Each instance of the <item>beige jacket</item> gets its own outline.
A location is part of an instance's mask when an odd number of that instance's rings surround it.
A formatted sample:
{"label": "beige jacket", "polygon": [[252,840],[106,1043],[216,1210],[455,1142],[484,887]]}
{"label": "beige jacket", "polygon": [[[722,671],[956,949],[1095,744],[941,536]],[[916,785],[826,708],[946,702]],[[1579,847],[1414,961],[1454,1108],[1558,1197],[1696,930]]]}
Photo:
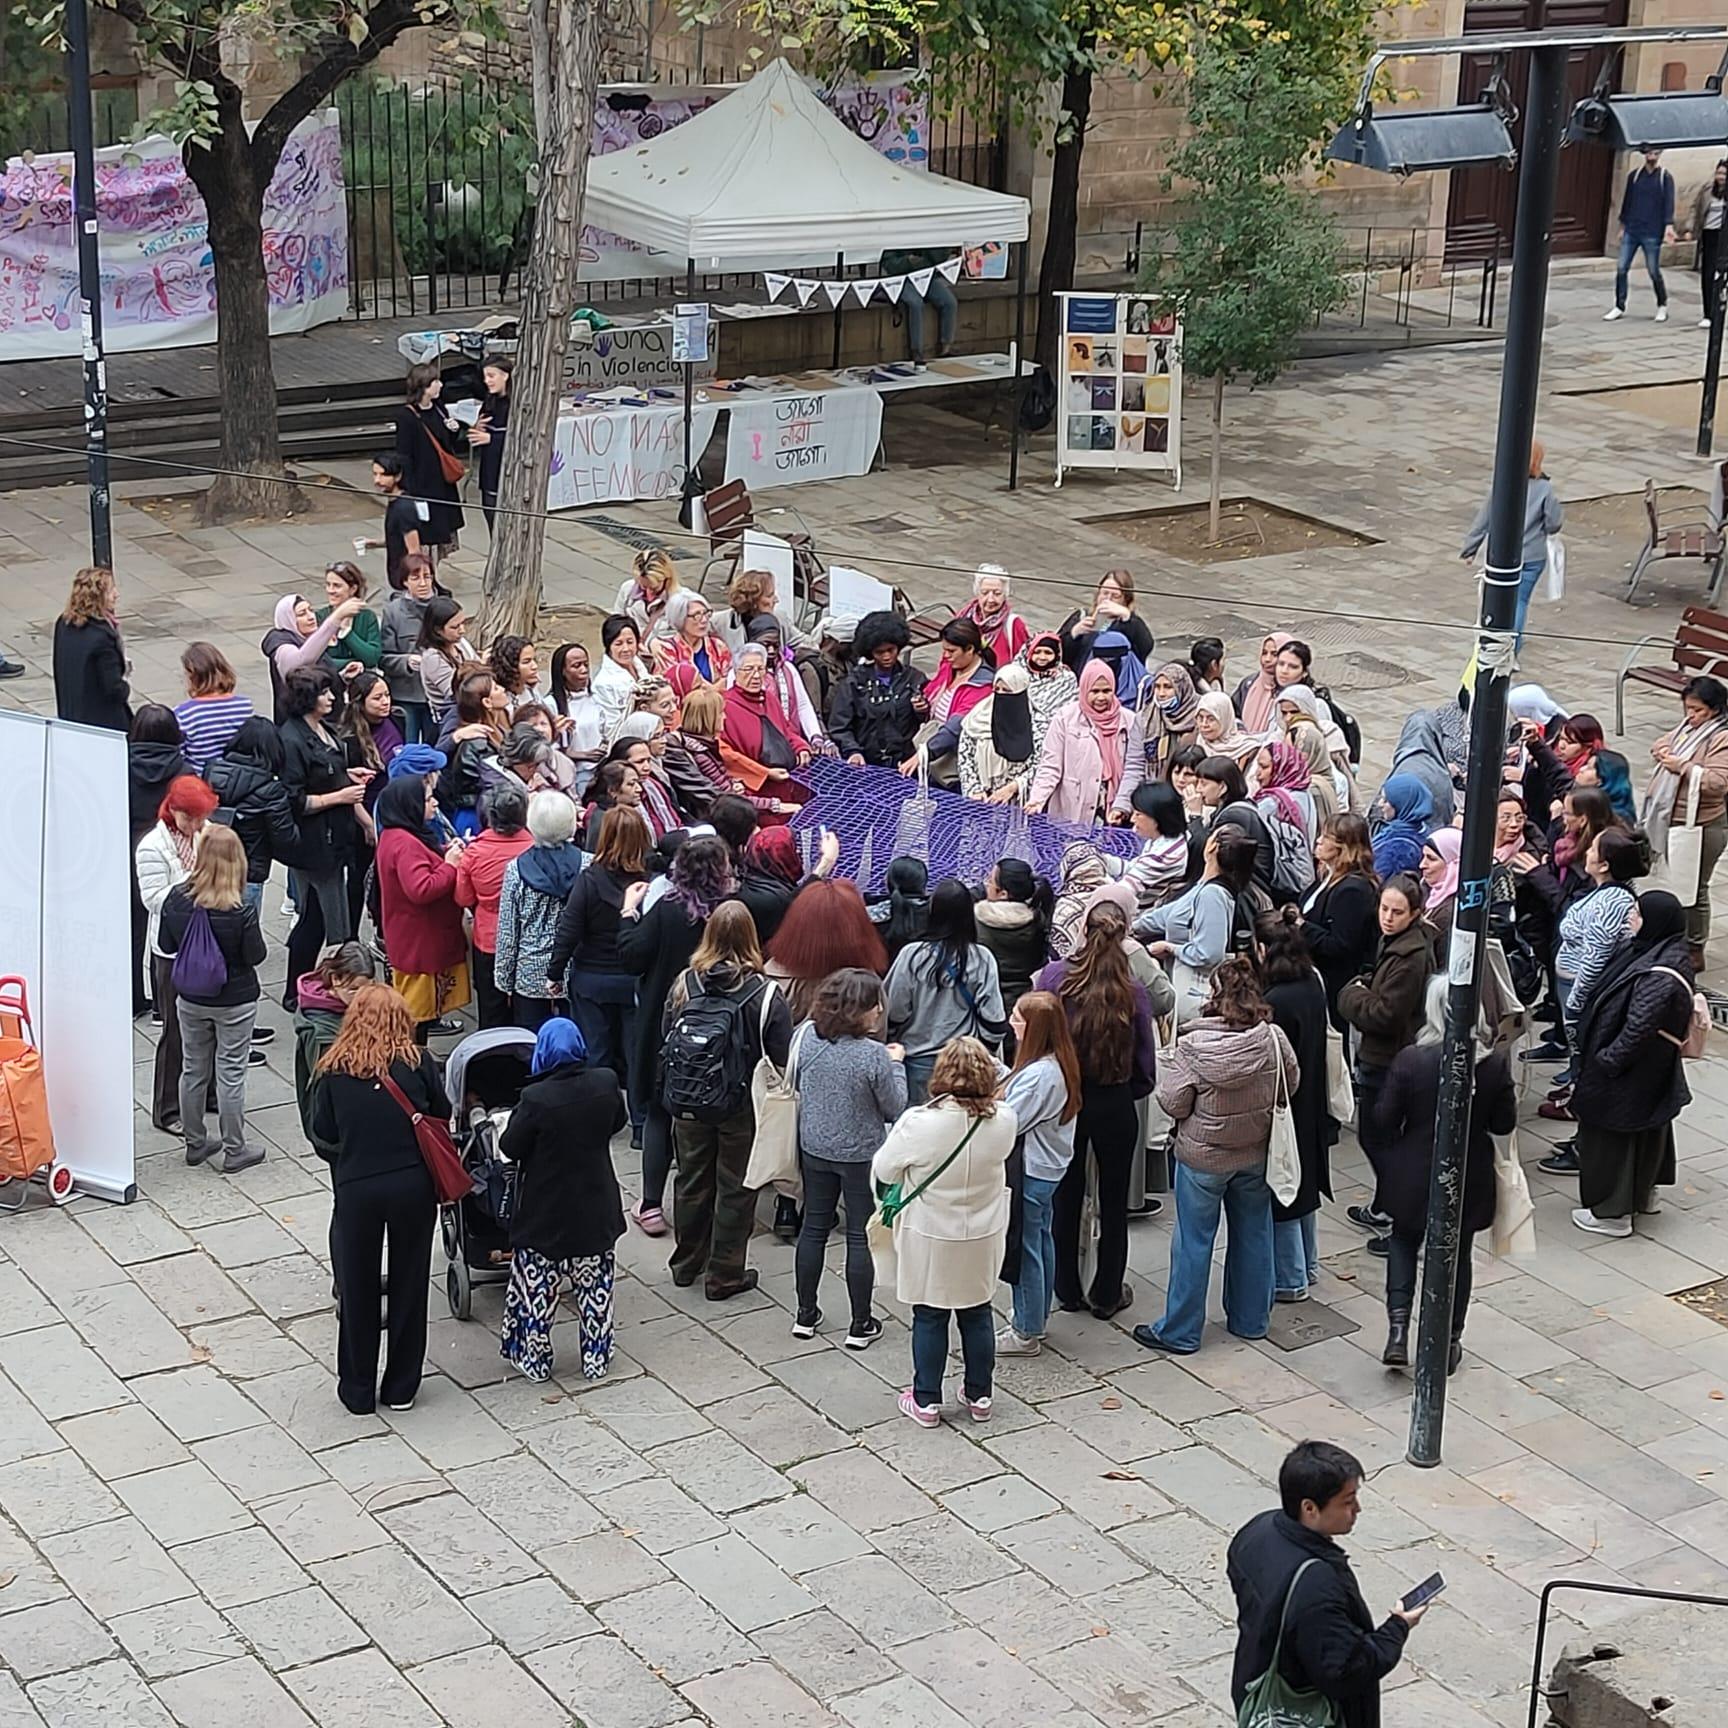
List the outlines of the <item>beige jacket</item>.
{"label": "beige jacket", "polygon": [[[959,1310],[990,1303],[1000,1279],[1012,1207],[1004,1170],[1019,1130],[1013,1111],[1000,1102],[990,1117],[980,1119],[968,1145],[937,1179],[900,1213],[894,1227],[897,1261],[896,1298],[904,1303]],[[871,1173],[878,1184],[902,1182],[908,1194],[955,1149],[974,1122],[952,1100],[942,1099],[903,1112],[874,1158]]]}
{"label": "beige jacket", "polygon": [[[1672,822],[1677,826],[1684,823],[1689,791],[1687,781],[1694,766],[1700,769],[1698,816],[1699,826],[1721,820],[1728,809],[1728,726],[1718,726],[1687,759],[1687,772],[1681,776],[1674,800]],[[1684,729],[1676,728],[1663,734],[1651,750],[1675,747]],[[1664,775],[1671,775],[1671,771],[1659,766],[1653,771],[1652,786]]]}

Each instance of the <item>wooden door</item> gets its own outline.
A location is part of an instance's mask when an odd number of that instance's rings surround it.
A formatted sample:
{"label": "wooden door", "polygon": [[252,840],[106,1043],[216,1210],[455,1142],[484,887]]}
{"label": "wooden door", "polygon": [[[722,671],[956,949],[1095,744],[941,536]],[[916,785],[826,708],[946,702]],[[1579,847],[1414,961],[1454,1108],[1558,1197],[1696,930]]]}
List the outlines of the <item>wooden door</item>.
{"label": "wooden door", "polygon": [[[1452,171],[1445,248],[1449,262],[1465,262],[1496,251],[1502,260],[1509,259],[1515,222],[1517,173],[1486,166]],[[1553,246],[1555,256],[1600,254],[1608,231],[1615,153],[1597,146],[1567,144],[1561,152]],[[1621,27],[1627,19],[1626,0],[1469,0],[1464,26],[1467,34],[1573,27]],[[1591,92],[1610,51],[1602,47],[1579,47],[1569,55],[1567,108]],[[1510,129],[1515,143],[1521,144],[1529,71],[1529,54],[1520,51],[1508,57],[1507,82],[1519,116]],[[1480,97],[1492,69],[1492,55],[1461,56],[1458,102],[1465,105]]]}

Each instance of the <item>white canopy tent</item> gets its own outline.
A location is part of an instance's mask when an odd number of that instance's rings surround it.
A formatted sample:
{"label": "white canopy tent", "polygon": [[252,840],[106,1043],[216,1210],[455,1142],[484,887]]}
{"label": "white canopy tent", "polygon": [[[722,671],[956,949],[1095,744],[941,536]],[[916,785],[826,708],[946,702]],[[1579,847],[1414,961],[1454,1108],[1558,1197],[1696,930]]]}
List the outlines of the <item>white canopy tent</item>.
{"label": "white canopy tent", "polygon": [[583,221],[699,270],[741,271],[827,264],[842,256],[847,263],[873,263],[884,250],[1025,242],[1029,229],[1029,201],[892,163],[844,126],[786,61],[778,59],[725,99],[645,144],[592,159],[588,169]]}
{"label": "white canopy tent", "polygon": [[[848,130],[783,58],[772,63],[724,99],[649,142],[589,160],[583,222],[648,247],[661,267],[683,260],[690,299],[695,301],[697,271],[743,271],[876,262],[884,250],[968,247],[993,242],[1019,245],[1010,488],[1018,482],[1020,377],[1030,202],[895,164]],[[701,488],[689,445],[694,386],[686,373],[685,410],[685,504]],[[840,312],[836,307],[836,363]]]}

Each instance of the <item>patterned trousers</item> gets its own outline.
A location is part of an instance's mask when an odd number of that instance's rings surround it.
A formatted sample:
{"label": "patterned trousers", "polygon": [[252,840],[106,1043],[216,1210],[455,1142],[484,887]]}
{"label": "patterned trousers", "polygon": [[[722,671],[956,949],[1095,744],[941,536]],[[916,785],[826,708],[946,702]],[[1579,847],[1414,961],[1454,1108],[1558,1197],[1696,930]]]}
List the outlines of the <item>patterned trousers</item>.
{"label": "patterned trousers", "polygon": [[600,1379],[608,1373],[613,1347],[614,1254],[610,1251],[598,1256],[553,1260],[525,1248],[515,1249],[504,1308],[500,1354],[533,1382],[546,1382],[555,1367],[552,1334],[562,1279],[569,1278],[577,1302],[583,1378]]}

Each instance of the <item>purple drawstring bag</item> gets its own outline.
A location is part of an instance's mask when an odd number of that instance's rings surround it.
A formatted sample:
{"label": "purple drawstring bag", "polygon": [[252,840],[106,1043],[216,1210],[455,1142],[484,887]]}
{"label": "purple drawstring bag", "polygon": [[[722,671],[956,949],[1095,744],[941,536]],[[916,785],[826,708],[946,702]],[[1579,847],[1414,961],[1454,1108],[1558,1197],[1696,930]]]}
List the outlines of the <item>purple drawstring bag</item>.
{"label": "purple drawstring bag", "polygon": [[194,907],[174,960],[170,976],[176,992],[195,1001],[216,996],[228,982],[228,967],[212,928],[208,911],[202,907]]}

